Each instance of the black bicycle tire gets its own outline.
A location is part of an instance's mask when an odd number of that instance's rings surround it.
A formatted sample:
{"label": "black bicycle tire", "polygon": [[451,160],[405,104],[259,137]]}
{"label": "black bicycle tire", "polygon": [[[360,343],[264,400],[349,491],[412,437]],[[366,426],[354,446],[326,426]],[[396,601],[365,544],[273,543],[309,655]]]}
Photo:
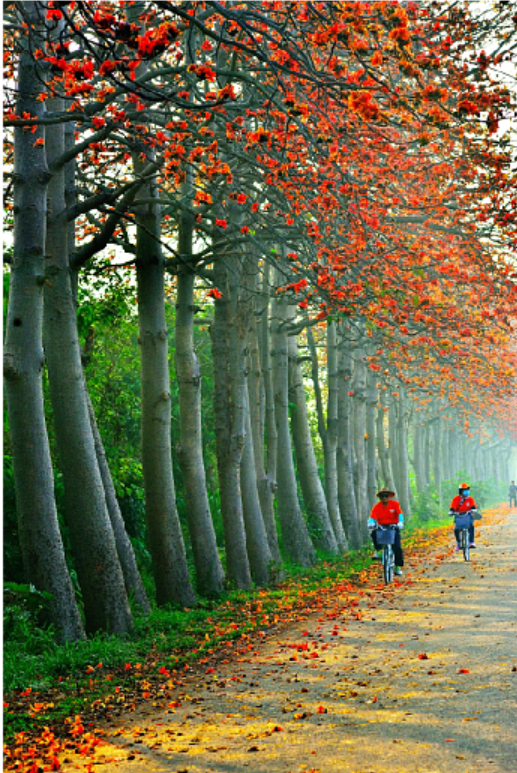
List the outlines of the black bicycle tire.
{"label": "black bicycle tire", "polygon": [[384,545],[383,548],[383,568],[385,584],[387,585],[391,583],[393,579],[393,559],[392,561],[393,551],[391,545]]}
{"label": "black bicycle tire", "polygon": [[462,543],[464,559],[467,563],[470,559],[470,548],[468,530],[463,528],[462,533]]}

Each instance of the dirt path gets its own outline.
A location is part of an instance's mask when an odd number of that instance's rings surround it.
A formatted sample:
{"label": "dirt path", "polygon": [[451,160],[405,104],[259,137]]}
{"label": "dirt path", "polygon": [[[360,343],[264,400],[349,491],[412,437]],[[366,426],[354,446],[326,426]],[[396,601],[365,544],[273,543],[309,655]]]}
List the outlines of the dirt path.
{"label": "dirt path", "polygon": [[[108,743],[99,748],[93,770],[108,772],[122,769],[138,773],[234,773],[247,769],[256,773],[406,773],[511,773],[517,766],[517,510],[480,529],[472,562],[468,564],[450,549],[423,571],[420,564],[408,565],[402,584],[386,592],[381,586],[336,599],[336,607],[288,629],[249,653],[249,657],[216,666],[216,673],[204,674],[185,686],[180,706],[156,713],[149,709],[108,730]],[[72,761],[63,765],[64,773],[84,766]]]}

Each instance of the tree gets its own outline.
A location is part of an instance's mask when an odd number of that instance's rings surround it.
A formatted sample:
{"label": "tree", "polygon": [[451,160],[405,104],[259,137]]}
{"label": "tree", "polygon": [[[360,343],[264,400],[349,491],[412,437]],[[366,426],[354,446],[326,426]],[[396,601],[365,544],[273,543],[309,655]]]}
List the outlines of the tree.
{"label": "tree", "polygon": [[[42,386],[42,373],[44,358],[42,345],[46,201],[48,185],[50,175],[44,150],[45,130],[36,126],[35,132],[26,132],[20,127],[15,130],[14,176],[14,222],[13,257],[4,353],[4,372],[13,456],[19,531],[26,575],[36,588],[51,593],[51,618],[60,639],[70,641],[84,638],[84,632],[65,558],[55,505],[52,467],[44,414]],[[37,98],[45,92],[45,85],[33,55],[34,49],[45,40],[44,3],[34,3],[17,16],[20,23],[26,20],[32,30],[32,37],[23,39],[19,59],[17,111],[41,117],[45,114],[44,102]]]}

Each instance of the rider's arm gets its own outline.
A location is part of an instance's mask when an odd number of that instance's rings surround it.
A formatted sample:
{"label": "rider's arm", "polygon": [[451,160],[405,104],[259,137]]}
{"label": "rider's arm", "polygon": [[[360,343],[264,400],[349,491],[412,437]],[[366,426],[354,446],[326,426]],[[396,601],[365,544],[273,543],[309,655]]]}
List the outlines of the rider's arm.
{"label": "rider's arm", "polygon": [[370,514],[367,525],[369,530],[376,529],[378,525],[377,519],[376,517],[378,509],[378,504],[377,504],[373,506],[373,507]]}

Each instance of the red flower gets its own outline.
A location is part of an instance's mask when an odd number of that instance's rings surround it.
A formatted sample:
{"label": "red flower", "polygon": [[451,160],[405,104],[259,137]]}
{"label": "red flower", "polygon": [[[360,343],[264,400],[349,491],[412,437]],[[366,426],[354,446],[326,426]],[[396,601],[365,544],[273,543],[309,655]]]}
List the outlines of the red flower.
{"label": "red flower", "polygon": [[213,288],[207,292],[207,297],[211,297],[215,299],[220,299],[222,296],[222,292],[220,291],[216,288]]}

